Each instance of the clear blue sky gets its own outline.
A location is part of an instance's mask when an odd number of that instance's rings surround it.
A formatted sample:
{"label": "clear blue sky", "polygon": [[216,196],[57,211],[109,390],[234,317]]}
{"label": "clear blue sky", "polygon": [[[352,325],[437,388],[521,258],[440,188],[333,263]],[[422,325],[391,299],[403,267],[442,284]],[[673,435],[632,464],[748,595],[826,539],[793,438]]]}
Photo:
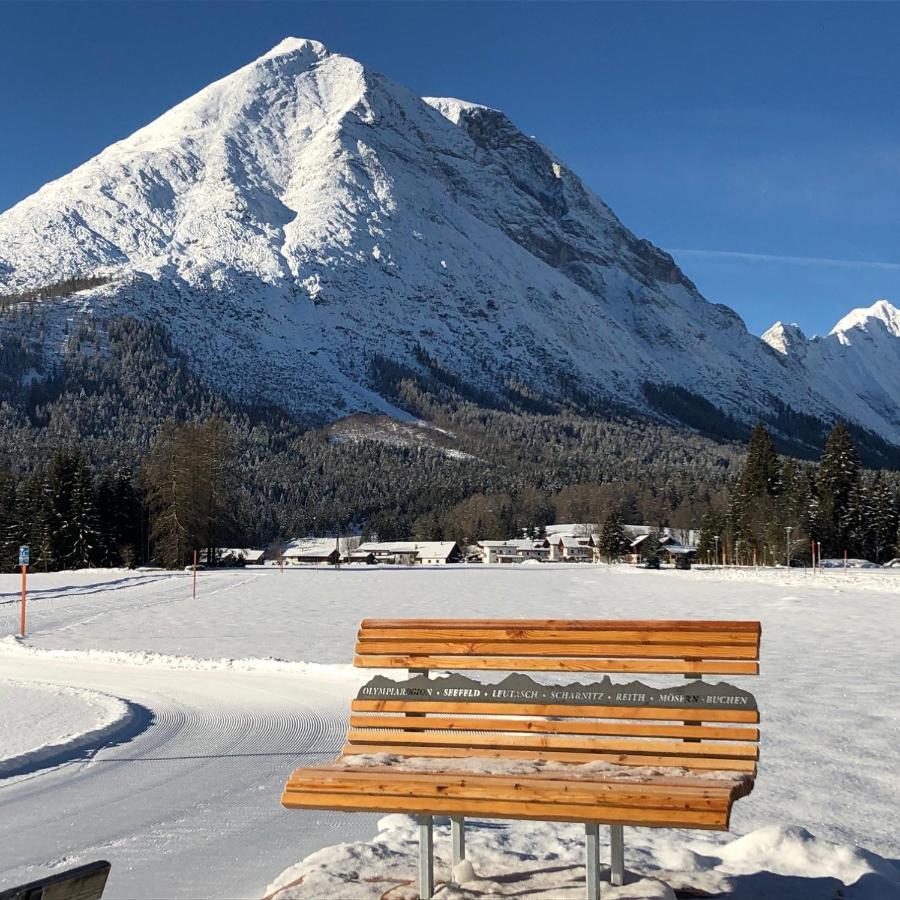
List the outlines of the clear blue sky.
{"label": "clear blue sky", "polygon": [[826,332],[845,311],[884,296],[900,304],[900,84],[897,72],[900,3],[742,3],[738,4],[442,3],[6,3],[0,3],[0,209],[4,209],[209,83],[264,52],[287,35],[315,38],[426,95],[457,96],[501,108],[569,164],[634,231],[672,252],[707,297],[735,308],[757,333],[779,318],[798,322],[807,332]]}

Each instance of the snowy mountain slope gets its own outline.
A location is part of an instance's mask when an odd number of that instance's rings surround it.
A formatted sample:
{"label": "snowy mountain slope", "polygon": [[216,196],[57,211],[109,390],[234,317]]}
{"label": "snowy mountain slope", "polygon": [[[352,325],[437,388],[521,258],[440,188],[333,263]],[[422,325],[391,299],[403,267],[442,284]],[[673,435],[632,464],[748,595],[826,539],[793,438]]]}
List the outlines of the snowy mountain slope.
{"label": "snowy mountain slope", "polygon": [[881,432],[884,423],[896,420],[900,403],[900,310],[885,300],[879,300],[871,306],[853,310],[838,322],[827,336],[807,339],[796,325],[786,326],[779,322],[763,335],[763,340],[779,352],[796,377],[814,385],[820,394],[829,398],[841,409],[854,410],[853,417],[865,427]]}
{"label": "snowy mountain slope", "polygon": [[860,409],[867,395],[845,389],[834,393],[801,365],[750,334],[732,309],[707,302],[667,254],[633,235],[565,165],[496,110],[452,99],[420,99],[402,87],[313,41],[289,38],[256,61],[213,84],[0,216],[0,294],[15,293],[77,275],[108,275],[112,283],[66,299],[44,300],[49,355],[73,314],[103,318],[125,312],[163,322],[206,381],[238,399],[276,403],[298,415],[326,420],[358,411],[403,415],[374,387],[372,361],[383,356],[421,370],[423,357],[451,376],[492,392],[520,384],[536,395],[561,399],[573,386],[598,400],[648,411],[644,383],[679,385],[746,422],[771,413],[773,397],[799,410],[857,419],[890,440],[900,443],[900,410],[886,403]]}

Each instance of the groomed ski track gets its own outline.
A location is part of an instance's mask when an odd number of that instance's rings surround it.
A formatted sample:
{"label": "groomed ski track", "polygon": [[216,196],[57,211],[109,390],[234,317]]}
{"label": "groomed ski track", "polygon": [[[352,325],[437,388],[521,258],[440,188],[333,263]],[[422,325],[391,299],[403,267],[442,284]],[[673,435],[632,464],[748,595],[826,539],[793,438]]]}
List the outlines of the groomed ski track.
{"label": "groomed ski track", "polygon": [[347,682],[339,677],[336,686],[283,673],[177,670],[117,663],[0,656],[0,676],[71,685],[108,692],[139,703],[153,713],[155,722],[133,740],[55,768],[0,781],[0,885],[7,887],[48,873],[51,869],[105,857],[115,859],[105,898],[260,897],[273,874],[321,846],[371,836],[374,817],[287,813],[279,804],[280,788],[291,767],[328,758],[336,753],[344,737]]}

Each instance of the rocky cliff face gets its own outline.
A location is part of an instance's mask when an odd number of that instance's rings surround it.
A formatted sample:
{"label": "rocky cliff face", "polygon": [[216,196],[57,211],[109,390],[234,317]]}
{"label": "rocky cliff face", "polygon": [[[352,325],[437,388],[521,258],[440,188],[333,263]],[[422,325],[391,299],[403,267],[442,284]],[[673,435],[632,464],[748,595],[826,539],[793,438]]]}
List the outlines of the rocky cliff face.
{"label": "rocky cliff face", "polygon": [[645,384],[678,386],[745,422],[771,413],[773,397],[793,408],[854,419],[900,443],[900,412],[882,402],[869,407],[861,390],[835,392],[791,356],[750,335],[733,310],[706,301],[667,254],[635,236],[565,165],[496,110],[452,99],[423,98],[311,40],[287,39],[258,60],[205,89],[0,216],[0,294],[8,295],[76,276],[106,276],[108,285],[44,301],[48,361],[69,317],[83,315],[100,319],[125,312],[165,324],[205,381],[239,399],[276,403],[295,414],[324,420],[360,410],[402,415],[371,379],[373,359],[386,357],[414,369],[428,365],[484,391],[501,393],[514,383],[552,402],[573,389],[598,401],[663,414],[648,402]]}

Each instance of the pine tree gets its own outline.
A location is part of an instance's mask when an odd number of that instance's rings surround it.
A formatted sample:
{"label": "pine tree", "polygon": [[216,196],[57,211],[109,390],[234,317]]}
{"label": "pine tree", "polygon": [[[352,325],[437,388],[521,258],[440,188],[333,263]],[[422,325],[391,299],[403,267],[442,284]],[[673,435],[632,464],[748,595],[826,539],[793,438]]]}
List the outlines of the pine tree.
{"label": "pine tree", "polygon": [[18,524],[16,518],[16,497],[17,481],[5,462],[0,462],[0,571],[12,571],[17,562],[17,554],[19,534]]}
{"label": "pine tree", "polygon": [[896,546],[900,546],[897,531],[899,526],[897,501],[882,474],[878,472],[869,489],[869,515],[868,542],[872,555],[865,554],[875,562],[881,563],[888,559]]}
{"label": "pine tree", "polygon": [[778,500],[782,492],[782,465],[777,455],[772,437],[763,425],[758,424],[751,434],[746,462],[732,493],[731,516],[734,525],[736,542],[749,551],[748,558],[752,558],[753,552],[761,555],[772,542],[780,527]]}
{"label": "pine tree", "polygon": [[723,530],[723,517],[717,511],[711,510],[702,516],[700,533],[697,546],[698,558],[709,563],[719,564],[720,560],[718,549],[721,545]]}
{"label": "pine tree", "polygon": [[851,493],[859,480],[859,460],[854,446],[844,423],[837,423],[829,435],[816,474],[816,487],[817,501],[811,523],[813,536],[823,544],[823,551],[826,555],[839,556],[847,547],[848,534],[845,529],[850,523],[846,510]]}
{"label": "pine tree", "polygon": [[628,541],[618,511],[612,511],[607,516],[602,525],[599,542],[599,548],[602,554],[607,558],[607,562],[611,562],[622,554],[628,545]]}
{"label": "pine tree", "polygon": [[45,571],[56,568],[52,552],[51,528],[48,508],[49,504],[46,478],[42,467],[36,467],[26,479],[19,483],[16,494],[14,518],[14,545],[29,545],[31,549],[31,569]]}
{"label": "pine tree", "polygon": [[850,558],[865,558],[868,554],[868,534],[870,514],[868,507],[868,498],[861,481],[857,480],[851,487],[844,505],[839,511],[839,531],[842,537],[843,549]]}
{"label": "pine tree", "polygon": [[92,475],[81,453],[76,450],[60,450],[54,454],[48,467],[45,486],[47,521],[50,543],[50,556],[49,563],[51,568],[82,568],[98,563],[98,529]]}
{"label": "pine tree", "polygon": [[103,565],[135,565],[141,558],[141,539],[143,512],[141,501],[128,468],[121,467],[113,471],[107,472],[97,480],[96,501],[99,525],[98,553]]}

